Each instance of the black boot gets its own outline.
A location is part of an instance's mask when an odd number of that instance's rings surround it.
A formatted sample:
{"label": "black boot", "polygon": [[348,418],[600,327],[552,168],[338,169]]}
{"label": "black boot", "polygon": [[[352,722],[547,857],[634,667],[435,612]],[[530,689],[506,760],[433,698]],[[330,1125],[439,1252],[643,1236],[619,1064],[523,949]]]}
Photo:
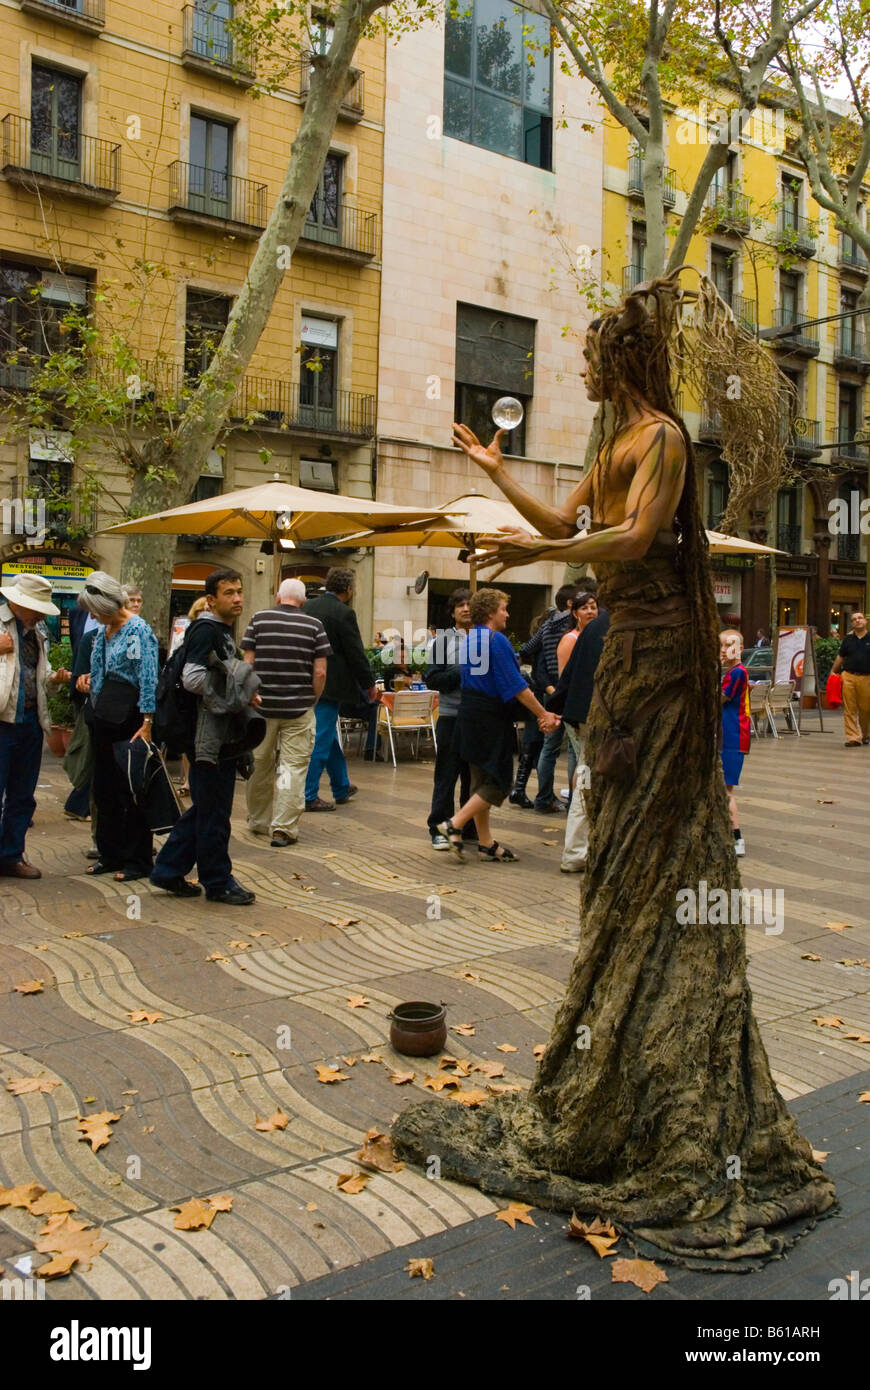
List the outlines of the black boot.
{"label": "black boot", "polygon": [[515,784],[509,796],[509,803],[524,809],[532,809],[535,803],[527,797],[525,790],[527,783],[533,769],[537,764],[537,757],[524,753],[519,757]]}

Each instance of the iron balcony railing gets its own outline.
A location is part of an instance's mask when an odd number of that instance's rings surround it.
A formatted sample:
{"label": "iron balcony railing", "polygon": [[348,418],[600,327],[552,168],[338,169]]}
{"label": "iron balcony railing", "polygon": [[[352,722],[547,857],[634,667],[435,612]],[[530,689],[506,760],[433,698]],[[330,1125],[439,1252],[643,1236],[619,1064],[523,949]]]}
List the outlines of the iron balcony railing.
{"label": "iron balcony railing", "polygon": [[362,256],[373,257],[377,255],[379,238],[379,218],[377,212],[342,202],[333,217],[322,212],[319,217],[309,216],[303,227],[301,237],[303,241],[353,252]]}
{"label": "iron balcony railing", "polygon": [[778,330],[790,330],[786,333],[781,331],[772,341],[774,345],[781,345],[786,347],[795,346],[815,355],[819,350],[818,326],[808,320],[806,316],[789,309],[781,307],[773,312],[773,329]]}
{"label": "iron balcony railing", "polygon": [[231,72],[253,76],[255,64],[255,55],[252,48],[228,30],[226,17],[216,12],[206,3],[185,5],[183,9],[183,58],[194,58]]}
{"label": "iron balcony railing", "polygon": [[170,212],[189,212],[258,229],[265,228],[267,185],[230,175],[225,171],[190,164],[183,161],[175,161],[169,166]]}
{"label": "iron balcony railing", "polygon": [[702,407],[699,426],[699,438],[718,439],[721,433],[721,417],[719,412],[712,410],[705,403]]}
{"label": "iron balcony railing", "polygon": [[863,250],[851,236],[841,232],[839,242],[838,263],[842,266],[867,274],[870,269],[870,261]]}
{"label": "iron balcony railing", "polygon": [[870,357],[867,352],[864,334],[856,328],[854,319],[848,319],[841,322],[837,332],[834,356],[835,363],[840,361],[870,367]]}
{"label": "iron balcony railing", "polygon": [[645,268],[633,263],[623,268],[622,277],[622,285],[623,293],[627,293],[635,289],[637,285],[644,281],[646,277]]}
{"label": "iron balcony railing", "polygon": [[860,534],[841,530],[837,537],[837,554],[836,558],[840,561],[855,562],[860,562],[861,558],[860,547]]}
{"label": "iron balcony railing", "polygon": [[754,335],[756,330],[757,314],[757,308],[755,300],[739,295],[732,295],[729,302],[738,324],[747,332]]}
{"label": "iron balcony railing", "polygon": [[42,126],[34,133],[31,119],[10,113],[2,119],[2,160],[4,173],[23,172],[58,180],[114,198],[120,190],[120,145],[71,130]]}
{"label": "iron balcony railing", "polygon": [[818,453],[821,445],[821,421],[796,416],[789,421],[785,430],[785,442],[787,447],[791,452],[803,455]]}
{"label": "iron balcony railing", "polygon": [[868,442],[863,439],[855,439],[856,431],[840,427],[837,432],[837,445],[834,452],[841,457],[862,462],[866,464],[868,460]]}
{"label": "iron balcony railing", "polygon": [[[365,74],[361,71],[353,67],[354,80],[342,101],[339,113],[341,117],[353,120],[362,119],[365,107]],[[306,100],[310,90],[312,70],[310,59],[322,55],[310,54],[309,61],[303,61],[300,67],[299,97]]]}
{"label": "iron balcony railing", "polygon": [[68,22],[79,27],[97,30],[103,28],[105,21],[105,0],[21,0],[21,8],[26,12],[41,14],[54,11],[59,22]]}
{"label": "iron balcony railing", "polygon": [[747,195],[734,188],[729,187],[723,188],[713,184],[708,191],[706,202],[708,207],[716,211],[716,225],[724,230],[747,231],[750,226],[750,199]]}
{"label": "iron balcony railing", "polygon": [[777,219],[776,242],[782,248],[793,250],[799,255],[810,257],[815,254],[818,231],[817,226],[806,217],[798,214],[789,208],[781,208]]}
{"label": "iron balcony railing", "polygon": [[799,555],[801,551],[802,536],[800,525],[779,523],[777,527],[777,548],[787,552],[792,555]]}
{"label": "iron balcony railing", "polygon": [[[96,501],[92,498],[82,498],[72,491],[66,503],[59,503],[60,481],[52,482],[51,478],[32,473],[28,476],[19,476],[17,480],[18,497],[32,503],[43,503],[45,514],[39,518],[48,534],[57,539],[73,539],[94,533],[98,526],[98,510]],[[29,517],[33,514],[25,507],[25,515]]]}
{"label": "iron balcony railing", "polygon": [[234,399],[230,416],[235,421],[251,419],[252,424],[269,428],[307,429],[314,433],[342,434],[365,438],[373,438],[375,426],[375,397],[355,392],[343,391],[331,392],[331,399],[323,400],[318,374],[312,373],[313,381],[305,384],[305,391],[298,384],[278,378],[251,375],[245,378]]}
{"label": "iron balcony railing", "polygon": [[[634,155],[629,158],[628,165],[628,191],[630,195],[643,196],[644,190],[643,174],[644,168],[644,157],[640,155]],[[672,207],[676,201],[676,171],[672,168],[664,168],[663,173],[663,204],[667,207]]]}

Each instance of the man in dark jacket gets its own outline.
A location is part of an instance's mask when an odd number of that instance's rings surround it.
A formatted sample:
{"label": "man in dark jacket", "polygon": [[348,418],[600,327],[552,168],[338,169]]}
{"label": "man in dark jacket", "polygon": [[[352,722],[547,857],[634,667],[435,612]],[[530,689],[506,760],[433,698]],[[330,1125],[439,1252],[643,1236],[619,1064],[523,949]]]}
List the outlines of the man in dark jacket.
{"label": "man in dark jacket", "polygon": [[[578,591],[575,584],[562,585],[555,595],[556,612],[540,626],[536,634],[520,649],[520,662],[534,662],[539,652],[543,653],[547,679],[544,693],[549,694],[558,680],[557,648],[561,638],[576,622],[569,605]],[[563,727],[561,723],[544,741],[537,765],[538,788],[534,804],[535,811],[542,814],[559,814],[565,809],[563,803],[556,798],[554,787],[555,771],[563,740]]]}
{"label": "man in dark jacket", "polygon": [[555,691],[548,704],[562,714],[563,723],[577,760],[571,802],[568,812],[561,870],[568,873],[583,872],[586,866],[589,830],[584,793],[589,787],[589,770],[585,762],[585,728],[594,688],[596,670],[602,653],[604,638],[609,627],[609,614],[600,608],[598,616],[589,623],[577,639],[570,657],[557,682]]}
{"label": "man in dark jacket", "polygon": [[[464,656],[464,640],[470,628],[470,589],[458,588],[448,597],[448,608],[453,626],[438,631],[429,644],[427,655],[429,663],[423,676],[428,688],[439,692],[439,712],[432,802],[427,820],[433,849],[449,852],[450,844],[438,827],[443,823],[451,820],[454,812],[456,783],[460,782],[460,804],[464,805],[470,797],[470,766],[460,758],[454,742],[461,698],[461,662]],[[477,832],[472,819],[463,830],[463,839],[477,840]]]}
{"label": "man in dark jacket", "polygon": [[[339,706],[346,701],[357,705],[362,689],[369,700],[377,700],[377,691],[372,671],[365,653],[356,616],[350,605],[355,575],[348,569],[333,567],[326,573],[325,593],[307,601],[303,611],[319,618],[325,629],[331,649],[323,692],[315,708],[316,730],[314,747],[309,765],[305,790],[305,811],[331,811],[351,798],[358,789],[350,783],[346,761],[338,737]],[[334,800],[330,802],[319,798],[319,787],[324,768],[328,775]]]}

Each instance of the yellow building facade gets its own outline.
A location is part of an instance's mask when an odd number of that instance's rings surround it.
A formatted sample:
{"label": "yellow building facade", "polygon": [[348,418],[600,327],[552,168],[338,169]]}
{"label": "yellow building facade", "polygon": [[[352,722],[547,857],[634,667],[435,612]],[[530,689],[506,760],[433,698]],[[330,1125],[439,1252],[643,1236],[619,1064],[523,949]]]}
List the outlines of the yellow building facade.
{"label": "yellow building facade", "polygon": [[[865,424],[870,356],[855,319],[846,317],[815,325],[810,321],[843,313],[854,306],[868,273],[867,258],[851,239],[837,232],[833,217],[815,204],[803,166],[790,151],[794,130],[788,111],[774,97],[765,100],[740,134],[735,122],[723,134],[733,136],[727,162],[708,194],[705,213],[684,260],[709,274],[743,326],[766,341],[798,393],[794,419],[785,422],[793,477],[767,510],[744,517],[741,533],[785,551],[776,561],[776,624],[810,623],[823,635],[848,632],[850,613],[865,606],[868,540],[856,523],[838,531],[832,526],[838,499],[849,507],[853,524],[867,493],[868,448]],[[647,276],[641,159],[626,129],[605,115],[602,281],[614,296]],[[711,140],[717,138],[725,114],[702,102],[693,110],[670,108],[667,120],[665,198],[671,237],[675,232]],[[753,565],[737,560],[716,564],[715,581],[721,619],[742,625],[747,644],[754,641],[758,629],[770,634],[770,579],[766,561]],[[719,420],[684,392],[681,404],[701,472],[707,525],[715,530],[727,499],[728,475],[717,446]]]}
{"label": "yellow building facade", "polygon": [[[195,379],[227,317],[283,181],[306,98],[310,65],[304,60],[280,89],[255,99],[251,89],[262,60],[231,35],[229,0],[199,5],[159,0],[145,7],[118,0],[0,0],[5,41],[0,59],[0,391],[25,391],[32,362],[57,342],[58,326],[69,305],[94,305],[105,332],[120,331],[144,365],[142,389],[160,397]],[[356,57],[358,73],[337,122],[317,196],[223,436],[195,492],[199,498],[278,475],[289,483],[369,497],[374,495],[383,147],[384,40],[363,39]],[[96,460],[104,486],[95,505],[49,509],[44,539],[26,502],[50,476],[52,498],[78,481],[66,460],[65,420],[59,415],[49,435],[7,436],[0,447],[0,495],[6,498],[0,542],[4,581],[25,567],[49,572],[64,605],[72,602],[89,568],[120,569],[122,541],[95,534],[121,517],[130,481],[109,449]],[[186,609],[214,564],[232,564],[244,573],[250,604],[268,603],[273,567],[254,546],[208,545],[180,539],[174,581],[174,610]],[[321,555],[299,552],[283,572],[316,579],[329,565]],[[323,24],[315,41],[329,42]]]}

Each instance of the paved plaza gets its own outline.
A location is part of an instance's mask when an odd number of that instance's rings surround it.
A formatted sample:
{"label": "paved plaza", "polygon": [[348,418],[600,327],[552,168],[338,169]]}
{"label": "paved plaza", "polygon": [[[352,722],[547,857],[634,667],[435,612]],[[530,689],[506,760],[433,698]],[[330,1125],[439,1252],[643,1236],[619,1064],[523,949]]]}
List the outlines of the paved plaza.
{"label": "paved plaza", "polygon": [[[279,851],[245,830],[244,787],[237,788],[233,859],[238,880],[258,893],[254,907],[234,910],[84,874],[89,828],[62,817],[67,782],[57,761],[46,755],[27,855],[44,872],[41,882],[3,881],[0,900],[0,1186],[36,1181],[76,1203],[79,1218],[100,1225],[109,1244],[89,1269],[50,1282],[49,1299],[258,1299],[287,1295],[404,1297],[519,1297],[498,1270],[562,1236],[563,1218],[537,1212],[539,1232],[494,1221],[502,1202],[412,1169],[377,1174],[356,1195],[337,1190],[340,1176],[361,1171],[354,1157],[368,1129],[386,1130],[403,1105],[431,1096],[423,1080],[438,1073],[438,1058],[408,1060],[390,1049],[388,1012],[402,1000],[443,1000],[453,1029],[447,1047],[454,1058],[505,1065],[499,1084],[529,1084],[569,969],[578,932],[579,879],[558,873],[563,820],[507,808],[495,816],[496,835],[521,854],[519,865],[461,863],[431,850],[425,828],[432,764],[350,762],[359,796],[333,814],[304,816],[299,846]],[[781,935],[747,927],[753,998],[776,1080],[814,1146],[825,1151],[851,1217],[826,1220],[801,1246],[817,1273],[787,1296],[827,1297],[826,1281],[855,1267],[856,1218],[868,1221],[866,1157],[870,1046],[846,1035],[870,1036],[870,871],[867,804],[870,749],[845,750],[840,718],[826,715],[826,733],[753,742],[740,791],[744,886],[783,890],[786,927]],[[0,1272],[9,1275],[33,1247],[40,1221],[23,1209],[1,1210]],[[225,1193],[234,1199],[206,1230],[176,1230],[172,1206]],[[98,1153],[80,1139],[77,1116],[104,1110],[120,1115]],[[716,1275],[692,1275],[691,1283],[637,1298],[716,1297]],[[436,1278],[408,1280],[403,1263],[433,1246]],[[12,1095],[5,1083],[29,1076],[60,1082],[50,1092]],[[583,1283],[574,1243],[569,1258],[553,1246],[552,1267]],[[280,1110],[290,1116],[285,1130],[257,1131],[255,1122]],[[318,1068],[339,1067],[343,1081],[319,1081]],[[41,979],[42,992],[21,994],[15,985]],[[461,1085],[478,1089],[488,1078],[475,1071]],[[152,1023],[130,1020],[138,1010],[161,1016]],[[598,1258],[584,1250],[587,1284]],[[769,1271],[735,1281],[749,1290]]]}

